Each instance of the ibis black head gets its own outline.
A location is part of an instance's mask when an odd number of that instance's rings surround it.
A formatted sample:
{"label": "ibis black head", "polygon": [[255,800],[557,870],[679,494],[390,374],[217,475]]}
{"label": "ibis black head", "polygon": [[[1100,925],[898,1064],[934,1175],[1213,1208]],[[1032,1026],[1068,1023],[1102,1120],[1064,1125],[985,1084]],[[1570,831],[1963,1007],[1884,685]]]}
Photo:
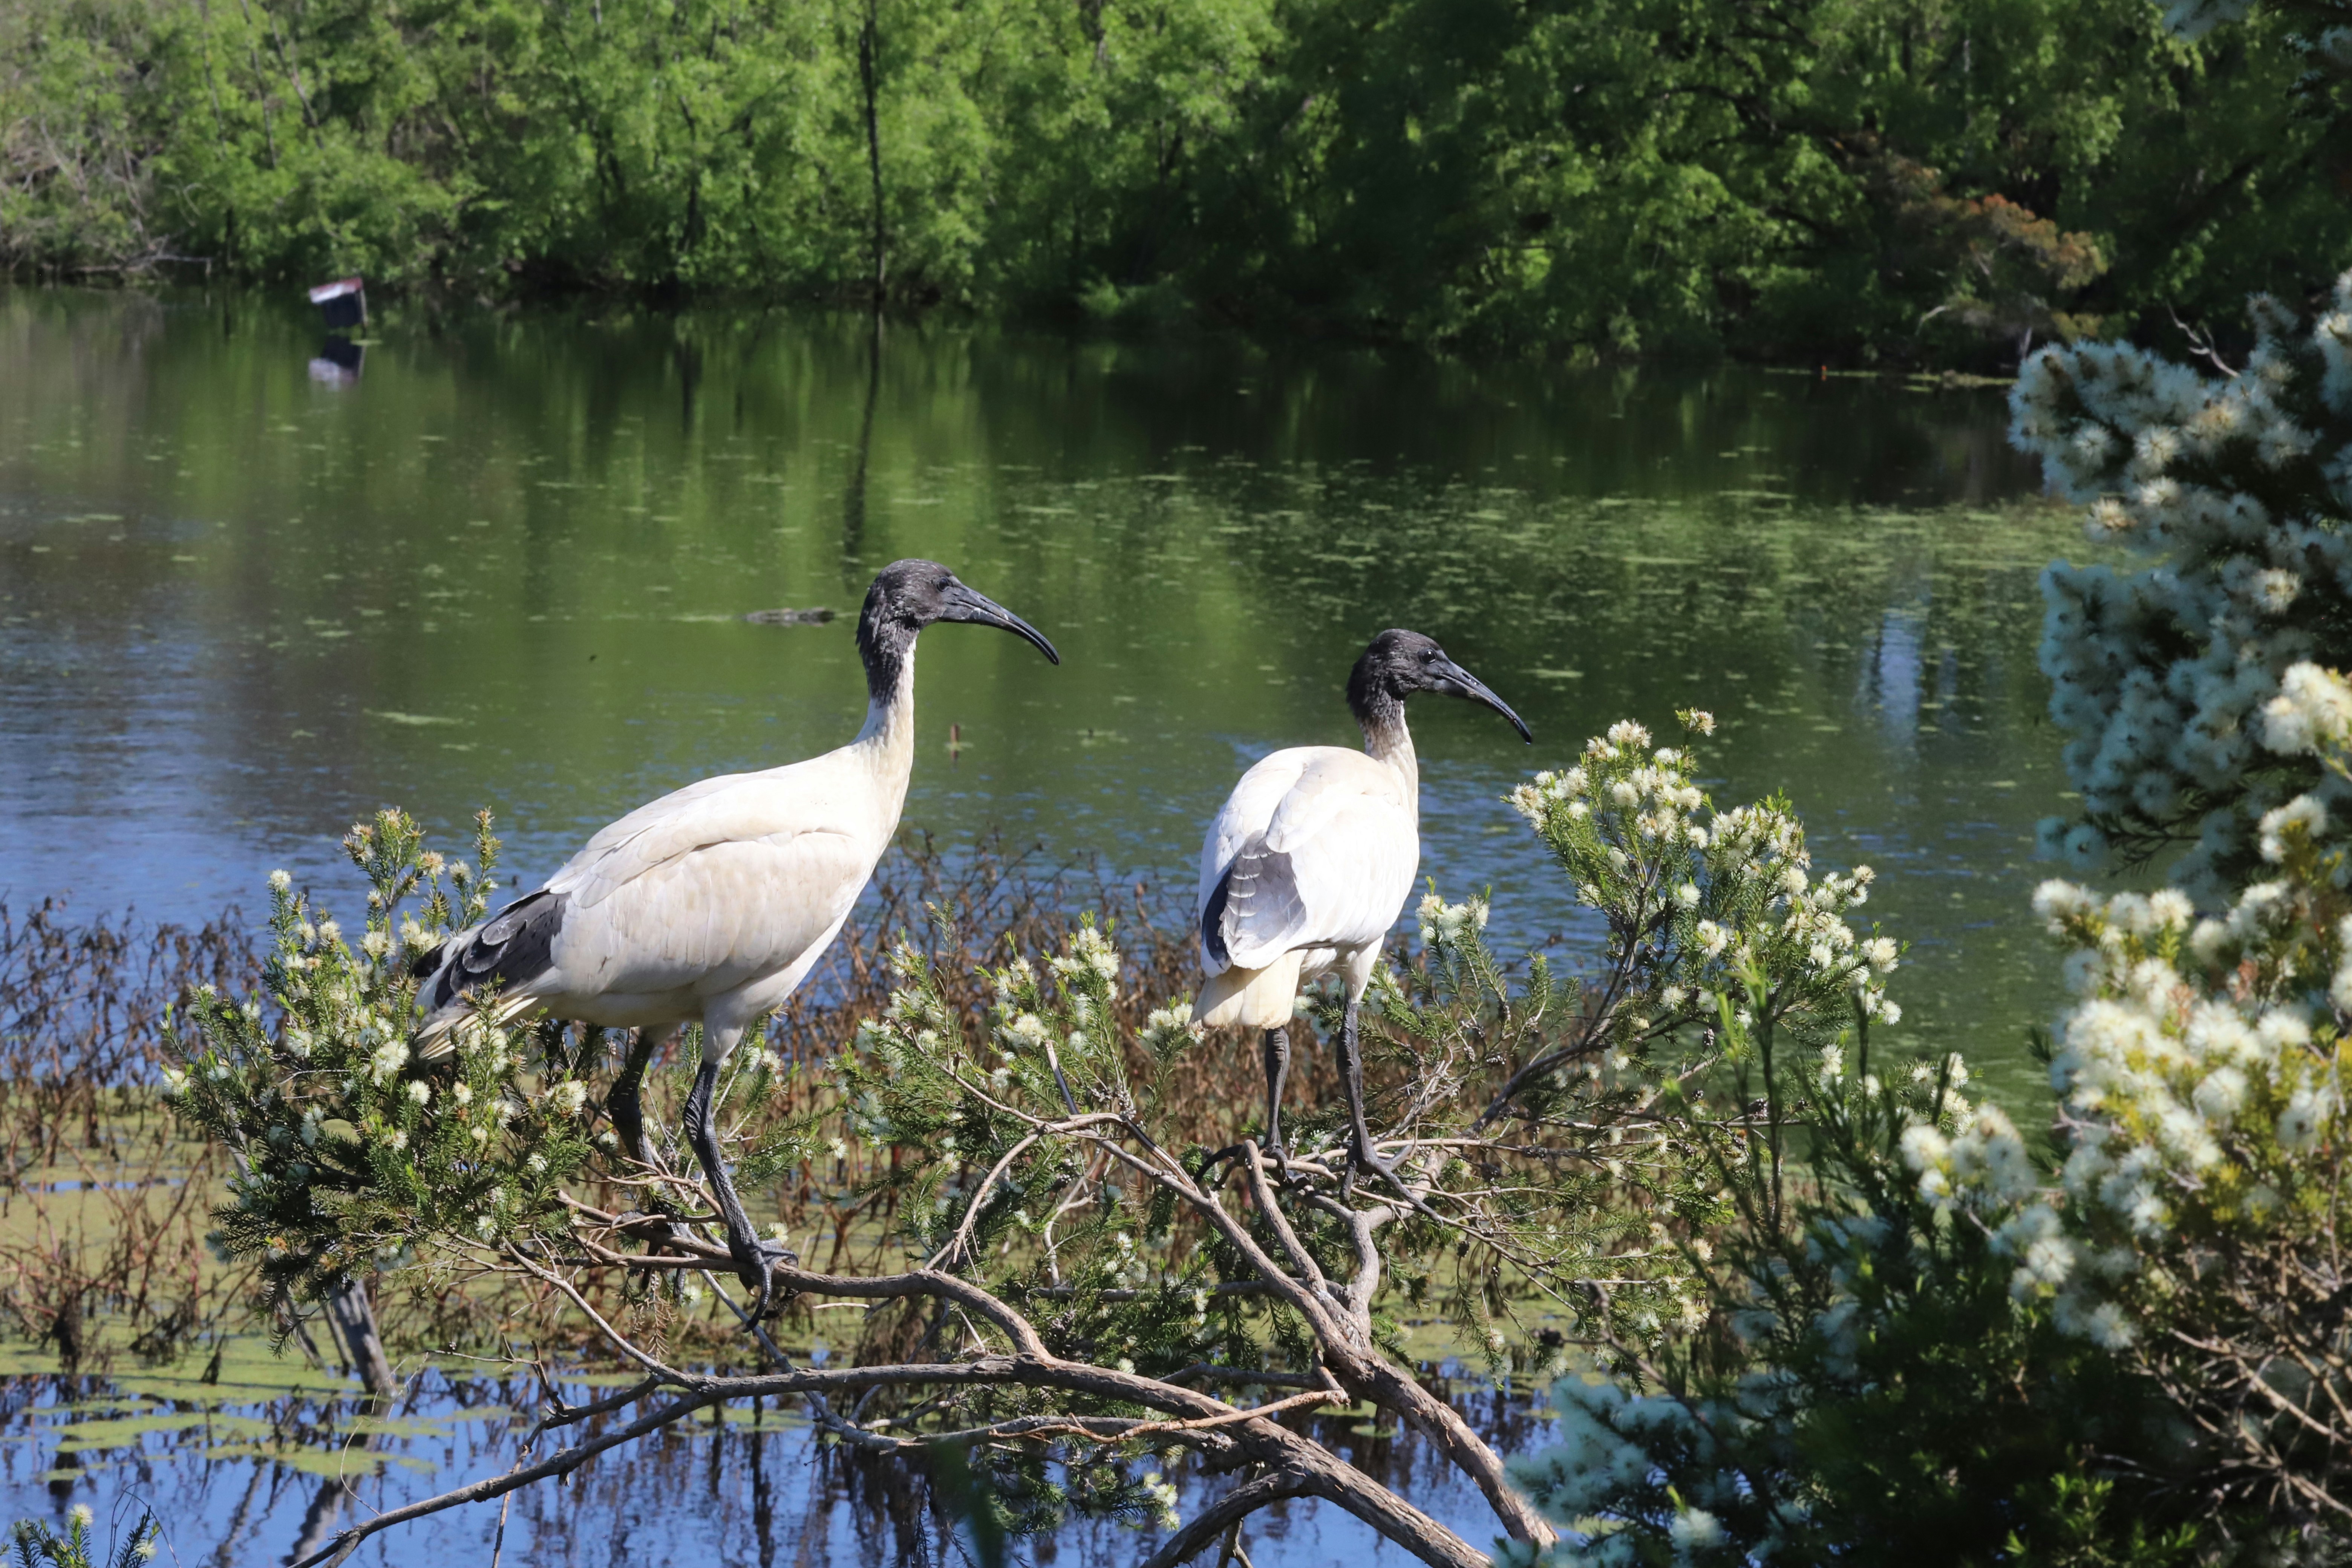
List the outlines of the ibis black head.
{"label": "ibis black head", "polygon": [[946,566],[927,560],[910,559],[895,562],[876,576],[865,599],[858,626],[858,643],[867,668],[870,687],[880,696],[896,688],[898,667],[919,631],[935,622],[967,622],[997,626],[1025,638],[1058,666],[1058,654],[1047,639],[1025,621],[961,583]]}
{"label": "ibis black head", "polygon": [[1503,715],[1529,744],[1533,739],[1526,724],[1493,690],[1454,661],[1433,638],[1410,630],[1391,629],[1378,633],[1351,670],[1348,686],[1349,707],[1360,723],[1370,729],[1401,716],[1403,700],[1417,692],[1433,692],[1476,700]]}

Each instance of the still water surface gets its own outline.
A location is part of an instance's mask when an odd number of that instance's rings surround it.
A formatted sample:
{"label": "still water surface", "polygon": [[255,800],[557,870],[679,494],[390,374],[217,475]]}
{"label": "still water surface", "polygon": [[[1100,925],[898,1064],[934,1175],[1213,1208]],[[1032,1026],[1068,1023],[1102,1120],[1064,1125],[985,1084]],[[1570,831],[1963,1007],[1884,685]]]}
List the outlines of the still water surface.
{"label": "still water surface", "polygon": [[494,807],[525,888],[622,810],[694,777],[807,756],[854,732],[864,701],[848,617],[818,626],[746,623],[748,611],[855,606],[872,571],[902,554],[936,556],[1047,631],[1066,658],[1058,670],[1001,632],[943,626],[923,638],[918,699],[923,744],[905,819],[955,844],[996,828],[1188,895],[1202,826],[1243,768],[1278,744],[1354,741],[1339,685],[1366,637],[1391,624],[1428,631],[1518,708],[1538,737],[1530,750],[1484,709],[1424,697],[1412,713],[1424,771],[1424,871],[1452,898],[1490,886],[1507,946],[1580,933],[1573,901],[1498,795],[1622,715],[1666,728],[1682,704],[1722,717],[1704,756],[1721,802],[1786,789],[1827,865],[1874,864],[1885,878],[1870,912],[1914,949],[1894,988],[1921,1044],[1962,1043],[2028,1090],[2021,1034],[2053,1000],[2042,942],[2019,917],[2032,879],[2030,829],[2063,789],[2034,657],[2038,569],[2081,537],[2004,442],[2001,395],[1725,369],[1700,375],[1584,372],[1064,342],[765,315],[468,317],[379,322],[356,380],[327,380],[312,319],[257,297],[0,294],[0,890],[17,902],[69,890],[78,908],[187,919],[245,903],[275,865],[348,900],[338,832],[377,804],[402,803],[452,837],[478,805]]}
{"label": "still water surface", "polygon": [[[873,571],[902,554],[936,556],[1045,630],[1065,655],[1058,670],[1002,633],[949,626],[924,637],[918,697],[923,742],[906,819],[953,846],[995,829],[1187,896],[1202,825],[1250,760],[1282,743],[1354,741],[1339,683],[1368,635],[1391,624],[1428,631],[1518,708],[1538,736],[1531,751],[1485,710],[1423,698],[1412,714],[1424,770],[1424,872],[1453,898],[1489,886],[1503,945],[1590,940],[1565,888],[1496,797],[1614,720],[1706,706],[1723,723],[1703,753],[1718,802],[1789,792],[1825,866],[1875,865],[1884,879],[1869,912],[1913,948],[1893,987],[1918,1047],[1964,1046],[2012,1101],[2040,1095],[2023,1034],[2053,1003],[2053,966],[2026,919],[2032,826],[2063,790],[2035,663],[2038,570],[2081,538],[2005,443],[2000,393],[1755,373],[1573,373],[1360,357],[1281,358],[1228,346],[1114,346],[758,314],[477,316],[380,320],[355,378],[329,363],[304,311],[253,297],[0,292],[0,892],[18,903],[68,890],[77,909],[197,920],[257,893],[275,865],[349,902],[337,834],[377,804],[403,803],[446,837],[489,805],[525,887],[623,809],[696,776],[799,758],[845,740],[865,705],[849,626],[751,624],[748,611],[855,605]],[[1,1378],[0,1502],[19,1512],[143,1489],[189,1522],[184,1561],[278,1561],[320,1494],[278,1456],[167,1436],[187,1393]],[[525,1561],[630,1560],[629,1531],[685,1531],[723,1562],[872,1560],[843,1480],[791,1429],[641,1459],[662,1482],[598,1502],[597,1540],[554,1548],[555,1502],[517,1505]],[[368,1507],[511,1464],[497,1389],[447,1384],[409,1414],[428,1426],[378,1434],[386,1467]],[[1375,1561],[1349,1521],[1307,1510],[1272,1562]],[[54,1490],[70,1425],[151,1417],[74,1489]],[[285,1433],[336,1429],[322,1394],[252,1390],[230,1412]],[[487,1559],[484,1517],[468,1512],[366,1559],[401,1563],[446,1547]],[[1400,1445],[1396,1485],[1443,1517],[1484,1532],[1483,1510],[1426,1480]],[[1070,1542],[1070,1561],[1128,1561],[1134,1538]],[[1531,1429],[1497,1405],[1481,1423],[1520,1443]]]}
{"label": "still water surface", "polygon": [[[245,1341],[230,1341],[216,1369],[203,1348],[181,1364],[143,1368],[129,1357],[111,1378],[56,1376],[49,1359],[0,1346],[0,1525],[28,1517],[62,1523],[73,1505],[91,1507],[101,1547],[152,1510],[165,1527],[159,1563],[238,1568],[299,1561],[359,1518],[509,1470],[545,1398],[535,1382],[427,1372],[389,1409],[358,1398],[356,1385]],[[593,1460],[561,1487],[543,1482],[497,1502],[447,1511],[374,1536],[350,1561],[372,1568],[435,1563],[590,1565],[736,1564],[803,1568],[940,1568],[971,1561],[946,1549],[929,1489],[898,1461],[869,1462],[816,1444],[805,1421],[772,1405],[730,1409]],[[1482,1547],[1498,1534],[1484,1499],[1422,1445],[1362,1414],[1337,1413],[1307,1427],[1333,1450]],[[1305,1499],[1255,1515],[1244,1543],[1261,1568],[1408,1568],[1413,1561],[1341,1510]],[[1081,1521],[1019,1547],[1020,1560],[1063,1568],[1131,1568],[1162,1538],[1107,1521]],[[1554,1436],[1552,1423],[1523,1398],[1473,1385],[1454,1404],[1505,1451],[1525,1451]],[[1235,1483],[1187,1465],[1171,1474],[1185,1517],[1199,1513]],[[541,1437],[532,1458],[641,1414],[646,1406]],[[558,1379],[568,1403],[589,1403],[634,1378]]]}

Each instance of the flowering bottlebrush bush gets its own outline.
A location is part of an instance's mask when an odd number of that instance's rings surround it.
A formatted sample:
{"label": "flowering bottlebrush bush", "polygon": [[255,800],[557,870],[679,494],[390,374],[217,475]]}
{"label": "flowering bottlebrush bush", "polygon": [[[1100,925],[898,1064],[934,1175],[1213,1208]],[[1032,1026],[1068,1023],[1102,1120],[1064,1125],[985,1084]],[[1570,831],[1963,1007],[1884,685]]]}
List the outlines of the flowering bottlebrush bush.
{"label": "flowering bottlebrush bush", "polygon": [[[1781,797],[1718,813],[1696,784],[1696,760],[1687,747],[1650,749],[1650,734],[1639,725],[1624,721],[1589,743],[1578,766],[1542,773],[1510,796],[1574,880],[1579,900],[1604,915],[1608,934],[1594,1002],[1596,1025],[1578,1036],[1579,1067],[1590,1080],[1634,1068],[1652,1075],[1671,1060],[1657,1090],[1679,1105],[1686,1089],[1703,1095],[1707,1070],[1717,1059],[1745,1067],[1751,1059],[1769,1093],[1785,1064],[1775,1053],[1825,1047],[1858,1017],[1892,1024],[1901,1017],[1879,977],[1896,967],[1900,951],[1891,937],[1859,939],[1844,917],[1866,901],[1874,873],[1867,867],[1813,879],[1801,822]],[[1537,1063],[1520,1075],[1532,1104],[1544,1094]],[[1712,731],[1712,716],[1693,710],[1683,721],[1695,734]],[[1764,1147],[1777,1156],[1780,1129],[1772,1123]]]}
{"label": "flowering bottlebrush bush", "polygon": [[[2352,1323],[2348,1323],[2347,1029],[2352,1011],[2352,858],[2326,804],[2308,793],[2271,808],[2253,826],[2262,877],[2209,919],[2177,889],[2105,896],[2058,880],[2038,891],[2036,910],[2071,948],[2064,968],[2078,998],[2061,1021],[2051,1057],[2059,1160],[2045,1167],[1999,1107],[1969,1104],[1957,1056],[1884,1082],[1833,1044],[1801,1089],[1773,1088],[1809,1129],[1809,1169],[1784,1226],[1746,1182],[1737,1226],[1689,1243],[1713,1330],[1605,1384],[1565,1380],[1554,1390],[1567,1441],[1517,1468],[1546,1512],[1578,1531],[1552,1558],[1593,1563],[1886,1560],[2198,1561],[2276,1544],[2279,1531],[2340,1531],[2352,1512]],[[2264,747],[2342,780],[2352,735],[2352,685],[2300,663],[2252,721]]]}
{"label": "flowering bottlebrush bush", "polygon": [[227,1182],[233,1201],[216,1212],[214,1245],[230,1257],[257,1258],[272,1295],[286,1305],[314,1300],[346,1276],[434,1260],[435,1244],[453,1236],[498,1238],[549,1211],[558,1184],[579,1168],[588,1152],[583,1118],[587,1089],[562,1055],[537,1052],[528,1030],[499,1026],[489,1015],[460,1029],[452,1067],[423,1077],[409,1070],[415,987],[409,961],[487,909],[497,847],[484,818],[477,844],[479,870],[423,849],[419,830],[404,814],[389,810],[351,831],[343,845],[370,884],[362,930],[351,939],[281,872],[272,874],[270,934],[258,995],[238,999],[203,986],[172,1026],[185,1065],[166,1070],[166,1087],[182,1118],[230,1150],[238,1166]]}
{"label": "flowering bottlebrush bush", "polygon": [[1563,1440],[1515,1464],[1514,1475],[1567,1534],[1548,1552],[1517,1549],[1507,1562],[1627,1565],[1937,1562],[2167,1563],[2200,1560],[2211,1539],[2178,1500],[2157,1507],[2160,1487],[2118,1488],[2111,1471],[2122,1466],[2176,1475],[2183,1466],[2151,1390],[2097,1346],[2061,1331],[2050,1312],[2012,1294],[2013,1237],[1962,1218],[1906,1156],[1924,1138],[1957,1147],[1974,1136],[1997,1168],[1991,1184],[2032,1184],[2032,1166],[1998,1109],[1968,1104],[1961,1061],[1915,1062],[1885,1082],[1867,1068],[1867,1031],[1857,1026],[1851,1047],[1822,1052],[1805,1083],[1778,1089],[1809,1125],[1809,1163],[1779,1224],[1749,1182],[1739,1224],[1692,1247],[1712,1313],[1708,1330],[1611,1382],[1564,1378],[1552,1389]]}
{"label": "flowering bottlebrush bush", "polygon": [[[1203,1040],[1181,1002],[1154,1012],[1131,1043],[1111,1026],[1120,963],[1106,932],[1083,928],[1063,954],[994,970],[983,1016],[953,1007],[945,977],[908,947],[896,960],[904,983],[890,1008],[830,1064],[860,1138],[896,1149],[910,1260],[970,1271],[1006,1303],[1033,1311],[1046,1346],[1145,1377],[1314,1380],[1320,1366],[1378,1404],[1400,1398],[1393,1311],[1438,1312],[1492,1365],[1558,1366],[1511,1320],[1548,1306],[1603,1361],[1630,1365],[1702,1320],[1687,1239],[1712,1232],[1738,1210],[1733,1188],[1767,1163],[1779,1129],[1725,1088],[1810,1064],[1857,1019],[1897,1017],[1880,978],[1899,958],[1891,940],[1857,935],[1843,917],[1866,899],[1869,871],[1814,877],[1800,822],[1780,800],[1717,812],[1695,784],[1696,758],[1628,721],[1590,742],[1574,768],[1542,774],[1512,796],[1609,934],[1591,973],[1568,979],[1540,962],[1514,984],[1483,942],[1484,907],[1426,898],[1419,909],[1424,963],[1379,970],[1367,999],[1374,1063],[1389,1069],[1371,1104],[1376,1146],[1407,1175],[1409,1202],[1348,1191],[1346,1127],[1332,1106],[1296,1118],[1286,1179],[1270,1177],[1255,1143],[1170,1148],[1156,1137],[1164,1077]],[[1036,1452],[1000,1451],[995,1485],[1026,1520],[1065,1506]],[[1035,1414],[1035,1396],[984,1388],[947,1399],[965,1427]],[[1444,1445],[1442,1419],[1409,1403],[1406,1417]],[[1326,994],[1307,1006],[1328,1027],[1339,1003]],[[1320,1297],[1346,1300],[1351,1317],[1334,1322]]]}
{"label": "flowering bottlebrush bush", "polygon": [[[1946,1146],[1924,1137],[1911,1152],[1930,1189],[1992,1226],[2017,1263],[2011,1289],[2022,1300],[2048,1302],[2060,1327],[2121,1353],[2162,1389],[2204,1439],[2201,1486],[2218,1497],[2251,1498],[2282,1517],[2340,1528],[2352,1518],[2352,1336],[2347,1177],[2352,1174],[2352,1122],[2345,1093],[2352,1056],[2352,857],[2327,806],[2309,793],[2270,810],[2256,824],[2262,874],[2219,915],[2200,920],[2179,892],[2099,894],[2055,880],[2037,893],[2036,910],[2073,949],[2066,970],[2079,998],[2062,1021],[2051,1068],[2067,1152],[2060,1191],[2039,1193],[2030,1174],[1994,1175],[2022,1162],[1998,1138]],[[2254,725],[2266,745],[2344,780],[2352,686],[2307,663],[2294,667]]]}
{"label": "flowering bottlebrush bush", "polygon": [[2013,441],[2042,458],[2048,481],[2066,498],[2089,504],[2088,532],[2153,558],[2141,571],[2053,564],[2042,580],[2048,607],[2041,664],[2054,684],[2051,712],[2068,735],[2065,765],[2084,801],[2082,819],[2044,824],[2045,847],[2089,868],[2113,854],[2141,860],[2173,842],[2194,843],[2173,877],[2200,897],[2214,898],[2254,864],[2254,824],[2268,809],[2306,790],[2336,803],[2352,795],[2307,756],[2273,754],[2256,744],[2254,719],[2294,662],[2352,663],[2352,273],[2317,321],[2307,325],[2266,295],[2251,301],[2255,346],[2242,368],[2210,376],[2130,345],[2091,343],[2045,349],[2028,361],[2011,395]]}

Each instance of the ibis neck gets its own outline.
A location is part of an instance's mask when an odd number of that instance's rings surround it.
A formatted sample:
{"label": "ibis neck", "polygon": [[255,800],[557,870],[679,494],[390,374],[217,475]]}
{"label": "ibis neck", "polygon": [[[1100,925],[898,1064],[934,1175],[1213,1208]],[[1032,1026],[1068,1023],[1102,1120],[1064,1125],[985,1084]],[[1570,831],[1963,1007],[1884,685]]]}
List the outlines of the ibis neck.
{"label": "ibis neck", "polygon": [[885,818],[882,824],[885,837],[894,831],[910,777],[915,751],[914,671],[914,636],[910,633],[891,650],[887,668],[877,668],[875,658],[868,657],[869,708],[866,721],[850,749],[863,755],[875,774],[877,787],[874,797]]}
{"label": "ibis neck", "polygon": [[1384,703],[1373,705],[1368,712],[1358,715],[1368,755],[1397,771],[1417,803],[1418,783],[1417,758],[1405,720],[1402,702],[1391,700]]}
{"label": "ibis neck", "polygon": [[908,635],[887,649],[887,658],[877,658],[869,654],[866,662],[869,689],[868,713],[855,743],[895,746],[904,743],[911,752],[913,717],[914,636]]}

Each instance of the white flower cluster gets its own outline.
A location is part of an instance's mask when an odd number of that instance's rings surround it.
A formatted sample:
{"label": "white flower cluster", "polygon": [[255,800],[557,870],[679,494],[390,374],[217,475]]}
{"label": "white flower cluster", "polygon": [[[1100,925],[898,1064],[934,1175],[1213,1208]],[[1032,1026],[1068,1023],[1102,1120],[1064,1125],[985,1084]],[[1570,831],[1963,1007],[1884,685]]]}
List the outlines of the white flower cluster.
{"label": "white flower cluster", "polygon": [[[1710,1016],[1727,994],[1738,1002],[1758,965],[1770,972],[1773,987],[1790,978],[1811,994],[1819,1018],[1850,1024],[1854,1007],[1881,1023],[1899,1022],[1902,1009],[1886,996],[1880,978],[1898,965],[1899,951],[1888,938],[1860,938],[1845,917],[1866,901],[1874,877],[1869,867],[1814,878],[1801,821],[1782,805],[1770,801],[1716,813],[1696,783],[1696,763],[1688,748],[1651,747],[1652,735],[1639,724],[1623,721],[1587,744],[1577,766],[1543,773],[1514,790],[1509,802],[1539,830],[1575,877],[1580,900],[1605,913],[1622,934],[1664,931],[1672,950],[1644,967],[1659,977],[1659,990],[1643,1023]],[[1424,940],[1440,931],[1444,905],[1431,899],[1421,906]],[[1712,728],[1712,716],[1693,710],[1680,718],[1696,734]]]}
{"label": "white flower cluster", "polygon": [[1141,1479],[1139,1489],[1150,1500],[1150,1510],[1148,1522],[1163,1531],[1173,1531],[1181,1525],[1181,1517],[1177,1509],[1178,1492],[1173,1484],[1164,1479],[1160,1471],[1148,1471]]}
{"label": "white flower cluster", "polygon": [[2292,756],[2342,750],[2352,738],[2352,689],[2341,678],[2306,660],[2289,667],[2280,683],[2279,694],[2263,709],[2263,740],[2268,749]]}
{"label": "white flower cluster", "polygon": [[[2070,736],[2064,758],[2087,820],[2043,824],[2043,849],[2089,868],[2105,858],[2113,833],[2197,840],[2175,879],[2217,897],[2225,874],[2243,858],[2251,820],[2296,786],[2262,776],[2278,764],[2254,746],[2284,674],[2300,660],[2334,654],[2352,575],[2352,272],[2337,280],[2334,310],[2306,331],[2277,302],[2257,297],[2252,310],[2258,341],[2242,374],[2214,379],[2134,347],[2099,343],[2047,348],[2029,360],[2011,395],[2013,442],[2041,458],[2053,488],[2088,507],[2088,533],[2157,558],[2145,571],[2054,564],[2042,578],[2047,614],[2040,663],[2053,683],[2052,715]],[[2301,752],[2291,711],[2272,749]]]}
{"label": "white flower cluster", "polygon": [[2061,1329],[2116,1350],[2139,1337],[2139,1289],[2177,1294],[2181,1253],[2220,1234],[2263,1226],[2293,1209],[2299,1188],[2332,1179],[2333,1161],[2314,1163],[2312,1153],[2346,1137],[2346,1100],[2336,1043],[2352,1003],[2352,919],[2326,917],[2342,903],[2318,851],[2326,815],[2306,797],[2273,811],[2261,825],[2264,856],[2284,873],[2245,889],[2222,918],[2200,920],[2178,890],[2103,897],[2067,881],[2048,881],[2035,894],[2035,912],[2075,947],[2066,972],[2078,998],[2062,1020],[2051,1071],[2070,1149],[2059,1192],[2040,1191],[2016,1131],[1990,1107],[1958,1137],[1914,1126],[1902,1145],[1927,1196],[1976,1212],[2016,1266],[2011,1289],[2021,1300],[2049,1301]]}
{"label": "white flower cluster", "polygon": [[1682,816],[1700,808],[1703,794],[1690,782],[1684,754],[1672,748],[1659,748],[1646,763],[1637,759],[1652,740],[1647,729],[1631,721],[1622,721],[1586,744],[1585,758],[1607,776],[1591,800],[1585,798],[1594,781],[1584,764],[1561,772],[1543,772],[1514,790],[1507,800],[1521,815],[1540,826],[1549,810],[1562,806],[1571,818],[1580,818],[1594,810],[1625,812],[1633,829],[1641,837],[1666,841],[1685,834],[1695,847],[1705,847],[1706,830],[1685,823]]}
{"label": "white flower cluster", "polygon": [[1066,980],[1079,978],[1090,973],[1111,984],[1116,984],[1120,970],[1121,957],[1104,934],[1090,924],[1084,924],[1073,934],[1067,952],[1051,960],[1050,964],[1055,974]]}
{"label": "white flower cluster", "polygon": [[1163,1058],[1181,1045],[1196,1042],[1205,1035],[1205,1027],[1193,1020],[1192,1004],[1188,999],[1150,1012],[1139,1041],[1157,1056]]}
{"label": "white flower cluster", "polygon": [[1475,898],[1460,904],[1447,904],[1434,892],[1424,895],[1415,910],[1423,944],[1458,943],[1465,931],[1481,931],[1486,927],[1489,911],[1487,901]]}

